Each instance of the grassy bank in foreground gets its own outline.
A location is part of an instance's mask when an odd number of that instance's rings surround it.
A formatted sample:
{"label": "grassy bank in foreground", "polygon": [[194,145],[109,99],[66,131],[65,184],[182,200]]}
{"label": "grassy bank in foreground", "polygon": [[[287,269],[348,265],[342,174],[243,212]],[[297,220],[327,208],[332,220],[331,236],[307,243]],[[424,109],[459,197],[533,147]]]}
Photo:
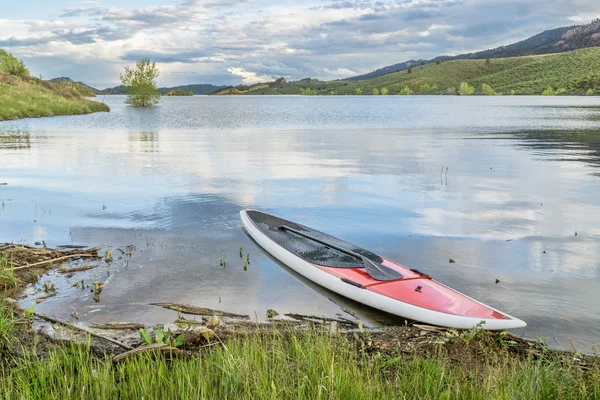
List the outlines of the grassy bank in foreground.
{"label": "grassy bank in foreground", "polygon": [[477,399],[600,399],[600,358],[550,350],[540,343],[529,342],[505,333],[485,332],[479,329],[467,331],[428,329],[406,326],[390,328],[376,332],[363,331],[330,333],[332,327],[325,325],[298,326],[282,321],[268,325],[251,323],[231,329],[215,329],[215,337],[210,341],[183,343],[185,358],[171,359],[146,353],[116,364],[109,353],[88,337],[88,347],[54,340],[32,329],[33,311],[20,309],[8,301],[7,295],[17,296],[27,281],[33,280],[48,269],[36,267],[10,271],[17,257],[30,263],[39,256],[54,251],[44,248],[29,250],[20,245],[9,245],[0,250],[0,399],[142,399]]}
{"label": "grassy bank in foreground", "polygon": [[52,351],[43,358],[27,355],[13,362],[13,366],[0,369],[0,397],[7,399],[45,399],[68,398],[112,399],[292,399],[512,399],[596,399],[600,397],[600,368],[594,367],[585,371],[558,358],[518,360],[508,357],[491,360],[484,366],[480,363],[453,365],[440,347],[440,355],[427,358],[398,355],[387,355],[362,351],[353,340],[343,336],[330,336],[316,329],[303,332],[271,332],[233,338],[220,345],[208,347],[184,360],[167,360],[145,356],[116,365],[107,357],[96,357],[88,348],[71,346]]}
{"label": "grassy bank in foreground", "polygon": [[0,72],[0,121],[14,119],[32,117],[41,117],[61,115],[85,114],[111,110],[104,103],[88,100],[83,97],[76,87],[58,83],[53,83],[35,78],[10,75]]}

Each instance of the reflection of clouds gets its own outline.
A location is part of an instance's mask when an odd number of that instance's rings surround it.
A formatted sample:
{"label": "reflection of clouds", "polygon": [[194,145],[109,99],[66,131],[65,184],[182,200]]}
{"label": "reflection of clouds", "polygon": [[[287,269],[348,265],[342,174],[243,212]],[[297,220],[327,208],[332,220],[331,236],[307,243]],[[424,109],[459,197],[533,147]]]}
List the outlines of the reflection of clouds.
{"label": "reflection of clouds", "polygon": [[[143,248],[146,234],[156,237],[156,247],[144,249],[156,257],[126,279],[112,282],[115,302],[123,296],[140,301],[155,286],[166,298],[183,287],[188,291],[180,296],[184,301],[203,303],[202,296],[208,293],[215,302],[220,292],[237,292],[226,301],[245,303],[249,310],[273,302],[301,312],[307,304],[319,303],[310,291],[301,302],[269,289],[280,286],[297,293],[303,292],[268,260],[253,262],[253,268],[264,268],[258,276],[242,275],[231,278],[221,269],[213,279],[201,268],[218,263],[221,250],[233,252],[226,257],[239,269],[238,248],[250,246],[240,235],[238,210],[243,207],[263,208],[371,248],[412,267],[422,268],[449,285],[526,319],[552,312],[552,290],[562,289],[560,309],[576,314],[597,290],[600,271],[600,211],[598,178],[589,174],[588,160],[574,161],[573,150],[557,145],[520,146],[527,136],[493,133],[511,111],[512,124],[561,123],[547,118],[540,109],[522,111],[518,106],[494,113],[494,107],[477,108],[477,118],[487,121],[487,129],[472,122],[470,114],[445,122],[465,104],[462,99],[425,98],[419,106],[402,99],[384,99],[374,108],[366,107],[365,99],[316,98],[280,98],[213,98],[171,99],[150,110],[135,110],[112,104],[113,112],[80,117],[13,122],[5,126],[26,127],[31,145],[27,150],[0,149],[0,166],[10,184],[0,190],[14,199],[1,214],[0,235],[30,239],[29,235],[63,241],[68,238],[66,226],[83,227],[74,234],[88,243],[139,241]],[[38,218],[36,231],[32,230],[33,200],[53,214]],[[178,251],[183,239],[196,240],[196,250]],[[440,167],[449,166],[448,185],[440,185]],[[584,292],[574,277],[585,278],[590,289]],[[128,294],[134,278],[139,280],[138,289]],[[523,306],[536,297],[543,300],[538,304]],[[143,230],[144,237],[133,236],[134,230]],[[460,262],[448,265],[451,255]],[[360,111],[359,119],[346,119]],[[584,101],[563,98],[550,101]],[[504,283],[495,285],[496,276]]]}

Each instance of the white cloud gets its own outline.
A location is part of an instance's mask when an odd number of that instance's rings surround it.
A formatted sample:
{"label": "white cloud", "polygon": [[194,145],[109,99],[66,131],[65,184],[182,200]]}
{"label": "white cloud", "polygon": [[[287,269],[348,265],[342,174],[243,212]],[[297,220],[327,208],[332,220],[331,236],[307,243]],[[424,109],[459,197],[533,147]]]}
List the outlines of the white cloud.
{"label": "white cloud", "polygon": [[[451,54],[488,48],[523,39],[546,29],[590,20],[599,10],[596,0],[580,0],[575,4],[566,0],[338,0],[327,2],[320,0],[269,2],[262,0],[160,0],[163,4],[141,7],[122,6],[106,7],[92,1],[79,0],[63,11],[60,19],[49,17],[32,20],[13,20],[0,17],[0,47],[6,47],[30,65],[34,73],[47,76],[62,67],[66,70],[60,75],[77,74],[73,78],[109,86],[118,84],[118,75],[113,71],[144,56],[155,58],[163,72],[159,84],[166,86],[192,75],[197,82],[224,83],[245,83],[282,76],[293,79],[316,77],[321,79],[342,78],[413,58],[429,58],[442,54]],[[95,62],[98,66],[91,75],[88,66]]]}
{"label": "white cloud", "polygon": [[277,79],[273,76],[267,75],[259,75],[255,72],[247,71],[245,69],[237,67],[231,67],[226,70],[234,75],[239,76],[244,84],[252,84],[262,82],[271,81]]}

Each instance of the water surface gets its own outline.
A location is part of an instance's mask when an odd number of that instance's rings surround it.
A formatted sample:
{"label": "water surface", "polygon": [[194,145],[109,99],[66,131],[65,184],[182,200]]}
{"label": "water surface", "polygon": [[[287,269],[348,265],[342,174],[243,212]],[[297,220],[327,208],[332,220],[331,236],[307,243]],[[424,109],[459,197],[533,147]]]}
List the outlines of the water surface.
{"label": "water surface", "polygon": [[[175,314],[146,304],[161,301],[179,302],[265,317],[266,309],[329,316],[355,316],[375,325],[399,321],[313,288],[261,253],[240,229],[239,210],[250,207],[270,212],[341,237],[419,270],[468,295],[527,321],[528,327],[516,333],[530,337],[544,337],[553,348],[574,346],[589,353],[600,338],[600,99],[569,97],[372,97],[220,97],[164,98],[158,107],[140,110],[123,105],[124,96],[105,96],[112,112],[89,115],[0,122],[0,181],[9,184],[0,188],[0,241],[26,242],[44,241],[50,246],[68,244],[102,245],[113,250],[114,262],[69,278],[53,273],[49,278],[59,287],[59,295],[36,306],[37,311],[65,318],[76,312],[82,321],[128,320],[151,323],[170,322]],[[108,281],[99,299],[72,284],[81,281]],[[130,259],[115,248],[132,244],[137,247]],[[246,272],[239,256],[239,248],[252,259]],[[225,269],[218,263],[225,256]]]}

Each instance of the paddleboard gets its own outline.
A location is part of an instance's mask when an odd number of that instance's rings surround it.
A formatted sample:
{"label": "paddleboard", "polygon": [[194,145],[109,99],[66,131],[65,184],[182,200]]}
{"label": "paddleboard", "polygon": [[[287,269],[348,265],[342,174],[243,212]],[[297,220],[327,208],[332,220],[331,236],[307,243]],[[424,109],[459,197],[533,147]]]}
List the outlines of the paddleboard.
{"label": "paddleboard", "polygon": [[470,329],[478,325],[487,330],[502,330],[527,326],[525,322],[473,299],[434,280],[423,272],[409,268],[352,244],[306,226],[255,210],[242,210],[240,214],[243,225],[250,237],[270,255],[309,280],[340,295],[374,308],[408,319],[434,325],[462,329]]}

